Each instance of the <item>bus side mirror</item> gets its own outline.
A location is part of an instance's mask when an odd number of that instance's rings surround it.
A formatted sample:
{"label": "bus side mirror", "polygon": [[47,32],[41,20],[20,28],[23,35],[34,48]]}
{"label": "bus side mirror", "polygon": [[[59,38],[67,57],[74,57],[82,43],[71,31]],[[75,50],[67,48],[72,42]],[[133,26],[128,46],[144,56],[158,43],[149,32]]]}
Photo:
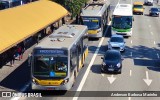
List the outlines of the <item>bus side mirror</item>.
{"label": "bus side mirror", "polygon": [[30,53],[28,56],[28,66],[31,66],[31,62],[32,56]]}

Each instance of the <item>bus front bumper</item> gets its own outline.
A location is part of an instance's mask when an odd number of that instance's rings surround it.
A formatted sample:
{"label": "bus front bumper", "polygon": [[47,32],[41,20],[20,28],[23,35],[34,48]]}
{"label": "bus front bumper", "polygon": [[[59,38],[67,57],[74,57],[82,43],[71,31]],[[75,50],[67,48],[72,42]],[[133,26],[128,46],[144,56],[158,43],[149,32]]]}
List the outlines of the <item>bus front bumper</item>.
{"label": "bus front bumper", "polygon": [[112,29],[112,34],[116,34],[126,36],[130,36],[128,37],[132,36],[132,31],[130,32],[123,32],[113,31]]}
{"label": "bus front bumper", "polygon": [[62,85],[58,86],[46,86],[38,85],[34,83],[31,83],[32,87],[32,90],[68,90],[72,87],[69,87],[69,84]]}
{"label": "bus front bumper", "polygon": [[92,38],[96,37],[97,38],[101,38],[103,35],[102,31],[93,30],[89,30],[88,33],[88,37],[92,37]]}

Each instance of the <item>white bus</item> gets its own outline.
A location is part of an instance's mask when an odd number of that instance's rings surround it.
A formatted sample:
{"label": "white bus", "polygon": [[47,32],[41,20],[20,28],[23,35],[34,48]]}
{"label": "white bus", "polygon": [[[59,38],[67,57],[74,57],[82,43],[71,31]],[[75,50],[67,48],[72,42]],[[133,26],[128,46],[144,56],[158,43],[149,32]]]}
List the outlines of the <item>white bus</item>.
{"label": "white bus", "polygon": [[95,37],[99,38],[103,36],[104,28],[108,23],[109,21],[109,8],[110,2],[109,2],[110,0],[105,1],[107,2],[95,2],[88,4],[83,10],[82,8],[81,16],[83,24],[84,25],[88,26],[88,31],[89,29],[88,33],[89,37]]}
{"label": "white bus", "polygon": [[33,50],[32,54],[29,58],[29,64],[31,67],[32,90],[70,90],[73,85],[80,69],[81,69],[88,54],[88,37],[87,33],[88,29],[87,26],[81,25],[66,25],[62,26],[58,29],[52,34],[50,35],[38,44]]}
{"label": "white bus", "polygon": [[131,36],[132,34],[132,26],[133,16],[132,5],[130,4],[117,4],[113,12],[112,20],[112,24],[111,33],[114,34],[118,34],[126,36]]}

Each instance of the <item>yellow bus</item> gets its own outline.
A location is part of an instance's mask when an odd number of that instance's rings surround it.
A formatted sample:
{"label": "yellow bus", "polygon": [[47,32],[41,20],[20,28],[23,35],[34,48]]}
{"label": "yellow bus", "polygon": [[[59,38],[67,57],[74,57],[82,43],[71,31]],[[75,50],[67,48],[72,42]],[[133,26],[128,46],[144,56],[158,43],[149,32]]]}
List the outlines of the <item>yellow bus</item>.
{"label": "yellow bus", "polygon": [[88,4],[83,10],[82,8],[81,16],[82,20],[82,24],[88,26],[88,31],[89,29],[88,33],[89,37],[93,37],[100,38],[103,36],[104,28],[108,23],[109,21],[109,4],[110,4],[109,0],[106,1],[108,2],[95,2]]}
{"label": "yellow bus", "polygon": [[29,64],[31,67],[32,85],[32,89],[35,90],[70,90],[73,85],[78,74],[78,73],[82,67],[88,54],[88,37],[87,33],[88,29],[87,26],[79,25],[64,25],[57,29],[57,30],[42,41],[33,49],[32,55],[29,56]]}

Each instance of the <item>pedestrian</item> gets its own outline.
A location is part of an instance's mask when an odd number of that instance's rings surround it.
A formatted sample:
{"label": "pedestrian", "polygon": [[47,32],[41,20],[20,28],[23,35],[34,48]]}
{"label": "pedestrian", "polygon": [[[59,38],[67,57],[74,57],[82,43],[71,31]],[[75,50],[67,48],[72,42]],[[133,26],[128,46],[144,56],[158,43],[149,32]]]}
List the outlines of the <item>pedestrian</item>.
{"label": "pedestrian", "polygon": [[22,59],[23,55],[22,51],[22,47],[19,45],[18,44],[17,50],[19,57],[19,61]]}
{"label": "pedestrian", "polygon": [[15,58],[16,48],[14,47],[12,48],[11,48],[8,55],[10,63],[10,66],[13,67],[14,65]]}
{"label": "pedestrian", "polygon": [[20,46],[22,49],[22,56],[25,51],[26,49],[25,43],[23,42],[21,42]]}

